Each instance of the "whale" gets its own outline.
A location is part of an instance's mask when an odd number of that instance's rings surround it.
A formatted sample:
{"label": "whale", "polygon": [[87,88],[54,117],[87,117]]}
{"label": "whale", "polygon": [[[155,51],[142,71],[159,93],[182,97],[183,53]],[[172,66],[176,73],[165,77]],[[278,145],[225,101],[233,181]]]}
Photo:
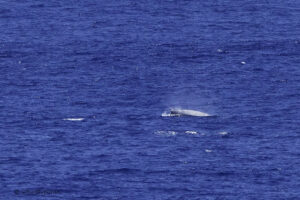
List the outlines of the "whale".
{"label": "whale", "polygon": [[195,110],[186,109],[172,108],[174,109],[170,109],[170,115],[175,116],[191,116],[202,117],[206,117],[213,116],[207,113],[202,112]]}

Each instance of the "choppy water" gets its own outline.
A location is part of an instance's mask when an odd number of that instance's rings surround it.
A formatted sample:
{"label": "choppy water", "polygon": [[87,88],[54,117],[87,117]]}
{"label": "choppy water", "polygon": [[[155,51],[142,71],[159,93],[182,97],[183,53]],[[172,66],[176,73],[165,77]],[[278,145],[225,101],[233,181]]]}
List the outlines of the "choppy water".
{"label": "choppy water", "polygon": [[[114,1],[14,1],[0,1],[0,183],[1,199],[85,200],[138,199],[210,199],[300,199],[300,114],[300,2],[295,0],[279,1],[175,1]],[[162,113],[173,107],[197,110],[215,117],[163,117]]]}

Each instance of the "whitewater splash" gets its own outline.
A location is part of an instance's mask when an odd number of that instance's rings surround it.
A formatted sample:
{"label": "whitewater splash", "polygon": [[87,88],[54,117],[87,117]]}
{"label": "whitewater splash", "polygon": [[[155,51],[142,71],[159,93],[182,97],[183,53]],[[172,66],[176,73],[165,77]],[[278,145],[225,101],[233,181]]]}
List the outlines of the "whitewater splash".
{"label": "whitewater splash", "polygon": [[169,116],[167,117],[178,116],[191,116],[202,117],[206,117],[213,116],[207,113],[202,112],[195,110],[184,109],[178,108],[171,108],[169,112],[166,112],[162,113],[163,118],[164,117]]}
{"label": "whitewater splash", "polygon": [[81,121],[85,119],[83,118],[65,118],[62,120],[73,121]]}

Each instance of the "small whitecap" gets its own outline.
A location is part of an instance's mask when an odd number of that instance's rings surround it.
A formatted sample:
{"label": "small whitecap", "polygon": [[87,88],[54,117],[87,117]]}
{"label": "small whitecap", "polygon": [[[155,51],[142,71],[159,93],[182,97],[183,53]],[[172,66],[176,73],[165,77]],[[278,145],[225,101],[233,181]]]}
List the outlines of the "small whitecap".
{"label": "small whitecap", "polygon": [[197,131],[185,131],[186,134],[194,134],[192,135],[198,134]]}
{"label": "small whitecap", "polygon": [[213,151],[212,150],[206,149],[205,148],[205,152],[209,153]]}
{"label": "small whitecap", "polygon": [[81,121],[85,119],[83,118],[65,118],[62,120],[73,121]]}
{"label": "small whitecap", "polygon": [[224,51],[221,49],[217,49],[217,53],[218,51],[220,53]]}
{"label": "small whitecap", "polygon": [[177,134],[175,131],[174,131],[157,131],[154,133],[160,135],[173,136]]}
{"label": "small whitecap", "polygon": [[244,61],[242,61],[241,64],[243,64],[243,65],[247,63]]}
{"label": "small whitecap", "polygon": [[227,135],[229,133],[225,131],[223,131],[218,133],[221,135]]}

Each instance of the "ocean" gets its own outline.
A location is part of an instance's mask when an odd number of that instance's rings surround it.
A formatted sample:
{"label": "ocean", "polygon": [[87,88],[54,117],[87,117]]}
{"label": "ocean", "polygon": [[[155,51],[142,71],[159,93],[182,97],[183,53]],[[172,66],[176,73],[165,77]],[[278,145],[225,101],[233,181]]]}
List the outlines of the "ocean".
{"label": "ocean", "polygon": [[[183,0],[144,0],[56,1],[2,0],[0,7],[0,199],[7,200],[223,200],[273,199],[280,200],[300,200],[300,6],[300,1],[292,0],[209,1]],[[174,109],[184,109],[202,112],[211,116],[170,115]]]}

